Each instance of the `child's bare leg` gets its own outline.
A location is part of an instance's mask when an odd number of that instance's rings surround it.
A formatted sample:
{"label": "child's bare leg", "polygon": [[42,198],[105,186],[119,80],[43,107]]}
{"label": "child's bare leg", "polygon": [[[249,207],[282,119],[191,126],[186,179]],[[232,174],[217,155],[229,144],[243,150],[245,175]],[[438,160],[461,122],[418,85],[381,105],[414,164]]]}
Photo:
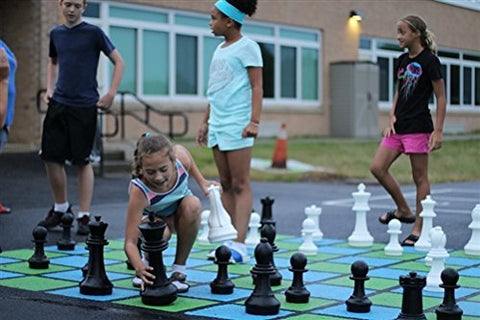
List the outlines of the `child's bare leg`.
{"label": "child's bare leg", "polygon": [[[391,196],[397,207],[397,212],[394,214],[398,217],[408,218],[414,216],[406,200],[403,195],[399,184],[392,174],[390,174],[389,169],[393,163],[401,154],[399,151],[380,146],[374,158],[370,167],[370,170],[379,182]],[[386,216],[385,214],[382,218],[383,220]]]}
{"label": "child's bare leg", "polygon": [[411,154],[410,159],[412,170],[413,179],[416,186],[416,220],[411,232],[411,233],[416,235],[420,235],[422,226],[423,220],[420,216],[422,209],[421,201],[425,199],[430,193],[430,185],[428,177],[428,154]]}
{"label": "child's bare leg", "polygon": [[200,225],[201,202],[196,196],[188,196],[182,200],[174,216],[174,224],[177,235],[177,246],[174,264],[179,265],[185,265],[198,233]]}

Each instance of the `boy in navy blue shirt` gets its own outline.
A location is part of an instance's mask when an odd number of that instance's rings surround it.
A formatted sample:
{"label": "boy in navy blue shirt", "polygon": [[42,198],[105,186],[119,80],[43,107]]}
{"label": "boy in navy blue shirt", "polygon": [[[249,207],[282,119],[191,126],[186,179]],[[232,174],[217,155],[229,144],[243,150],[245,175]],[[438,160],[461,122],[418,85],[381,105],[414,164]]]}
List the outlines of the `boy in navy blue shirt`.
{"label": "boy in navy blue shirt", "polygon": [[[44,122],[40,156],[44,163],[47,175],[53,194],[54,205],[44,220],[38,223],[49,229],[58,226],[64,213],[72,211],[67,195],[67,180],[64,165],[70,163],[78,168],[79,211],[77,217],[78,226],[77,234],[88,235],[89,211],[93,193],[94,175],[90,160],[97,124],[97,108],[106,109],[110,107],[120,84],[125,66],[121,56],[104,32],[98,27],[82,21],[82,15],[87,5],[86,0],[59,0],[60,10],[65,19],[65,24],[55,27],[50,34],[49,61],[47,71],[47,90],[43,100],[49,105]],[[106,94],[100,97],[97,90],[96,76],[100,52],[108,56],[114,66],[113,75],[110,88]]]}

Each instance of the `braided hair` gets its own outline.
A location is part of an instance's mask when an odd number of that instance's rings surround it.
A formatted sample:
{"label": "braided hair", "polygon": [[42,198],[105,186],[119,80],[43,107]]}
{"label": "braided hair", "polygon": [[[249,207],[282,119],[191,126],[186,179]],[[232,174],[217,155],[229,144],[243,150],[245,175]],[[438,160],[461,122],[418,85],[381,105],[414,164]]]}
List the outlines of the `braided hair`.
{"label": "braided hair", "polygon": [[169,139],[165,135],[161,134],[154,136],[150,135],[150,133],[145,133],[137,142],[132,165],[132,178],[141,178],[142,158],[146,155],[150,155],[156,152],[166,149],[169,159],[173,162],[175,161],[175,157],[173,149],[173,145]]}

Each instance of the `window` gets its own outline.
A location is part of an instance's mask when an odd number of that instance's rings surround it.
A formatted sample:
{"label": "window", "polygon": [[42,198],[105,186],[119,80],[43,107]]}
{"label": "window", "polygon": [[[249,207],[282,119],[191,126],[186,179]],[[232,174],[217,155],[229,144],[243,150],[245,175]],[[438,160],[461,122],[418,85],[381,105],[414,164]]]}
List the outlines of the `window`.
{"label": "window", "polygon": [[[480,52],[464,52],[447,48],[438,49],[438,56],[441,62],[441,69],[445,84],[447,103],[447,108],[471,108],[480,106]],[[395,90],[396,76],[394,72],[398,57],[403,51],[394,40],[390,40],[361,37],[359,43],[359,59],[368,60],[375,62],[379,65],[379,107],[384,108],[390,108]],[[434,106],[434,100],[433,95],[429,102]]]}
{"label": "window", "polygon": [[[203,103],[206,95],[211,57],[217,46],[224,40],[220,37],[213,37],[209,28],[210,14],[193,13],[177,10],[148,6],[91,0],[84,17],[87,22],[101,26],[108,34],[126,62],[126,69],[119,89],[131,91],[142,97],[157,99],[168,99],[173,97],[177,99],[197,99]],[[279,102],[286,101],[290,106],[303,105],[319,107],[322,99],[321,84],[321,32],[317,30],[250,21],[246,21],[242,28],[242,33],[258,43],[263,57],[263,69],[264,99]],[[111,78],[106,74],[99,77],[99,85],[106,88]],[[111,76],[112,68],[110,64],[106,69]]]}

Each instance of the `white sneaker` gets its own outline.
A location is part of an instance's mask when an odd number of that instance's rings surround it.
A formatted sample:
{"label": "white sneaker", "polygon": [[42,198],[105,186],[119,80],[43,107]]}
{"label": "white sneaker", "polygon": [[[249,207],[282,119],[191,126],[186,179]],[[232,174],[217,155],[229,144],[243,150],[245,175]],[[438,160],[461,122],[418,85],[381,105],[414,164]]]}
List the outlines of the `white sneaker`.
{"label": "white sneaker", "polygon": [[133,287],[138,288],[140,288],[142,283],[142,281],[139,277],[135,276],[132,281],[132,283]]}
{"label": "white sneaker", "polygon": [[188,291],[190,286],[188,282],[186,280],[186,275],[182,273],[178,272],[175,272],[171,274],[170,279],[171,283],[177,288],[177,292],[180,293],[184,293]]}

